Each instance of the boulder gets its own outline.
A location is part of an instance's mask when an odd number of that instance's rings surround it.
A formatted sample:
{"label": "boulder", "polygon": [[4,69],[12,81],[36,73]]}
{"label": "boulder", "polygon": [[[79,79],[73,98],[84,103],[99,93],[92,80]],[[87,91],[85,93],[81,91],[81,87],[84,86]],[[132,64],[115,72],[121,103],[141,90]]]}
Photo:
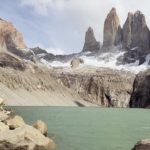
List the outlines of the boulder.
{"label": "boulder", "polygon": [[16,150],[23,150],[21,149],[29,150],[33,150],[44,149],[51,150],[55,148],[55,144],[54,143],[50,138],[46,137],[43,135],[36,129],[31,126],[27,125],[25,125],[20,127],[19,127],[14,130],[9,130],[1,131],[0,134],[0,149],[1,147],[4,148],[8,143],[8,146],[13,146],[13,149]]}
{"label": "boulder", "polygon": [[40,131],[43,135],[47,136],[48,132],[48,130],[47,126],[43,121],[39,120],[32,126],[35,128]]}
{"label": "boulder", "polygon": [[72,68],[76,68],[80,66],[80,65],[84,63],[84,61],[80,58],[74,58],[71,62],[71,66]]}
{"label": "boulder", "polygon": [[13,118],[8,118],[10,119],[5,120],[5,122],[9,127],[9,128],[13,130],[13,129],[24,126],[25,124],[25,123],[22,117],[18,116],[14,116]]}
{"label": "boulder", "polygon": [[150,139],[144,139],[146,140],[142,140],[138,142],[137,143],[134,147],[134,148],[131,149],[134,150],[150,150]]}
{"label": "boulder", "polygon": [[93,29],[90,27],[89,27],[87,31],[86,30],[85,41],[84,46],[82,52],[96,52],[100,50],[100,42],[96,41],[96,40]]}
{"label": "boulder", "polygon": [[107,18],[105,20],[104,24],[103,39],[103,47],[108,47],[115,46],[121,44],[122,40],[122,30],[120,24],[119,18],[116,12],[116,9],[114,8],[113,7],[107,16]]}
{"label": "boulder", "polygon": [[5,124],[2,122],[0,122],[0,133],[2,131],[9,130],[9,126]]}
{"label": "boulder", "polygon": [[2,110],[0,112],[0,121],[3,121],[9,118],[9,115],[7,114],[8,113]]}

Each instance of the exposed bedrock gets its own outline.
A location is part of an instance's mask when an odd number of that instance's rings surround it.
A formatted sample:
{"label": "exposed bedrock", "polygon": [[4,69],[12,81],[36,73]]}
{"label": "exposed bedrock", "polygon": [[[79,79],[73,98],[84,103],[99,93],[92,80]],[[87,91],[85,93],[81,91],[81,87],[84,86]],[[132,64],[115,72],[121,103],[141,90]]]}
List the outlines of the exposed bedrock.
{"label": "exposed bedrock", "polygon": [[87,52],[88,51],[92,52],[96,52],[100,50],[100,42],[96,41],[96,40],[93,29],[92,29],[90,26],[86,32],[85,37],[85,41],[84,46],[82,52]]}
{"label": "exposed bedrock", "polygon": [[106,69],[108,70],[98,70],[94,73],[85,73],[81,72],[75,73],[53,73],[53,76],[58,79],[59,82],[65,86],[72,89],[77,93],[85,100],[101,106],[108,107],[128,107],[132,90],[132,87],[134,79],[134,75],[126,72],[122,72]]}
{"label": "exposed bedrock", "polygon": [[133,13],[128,13],[128,16],[125,23],[123,27],[123,41],[125,48],[127,48],[131,49],[135,47],[139,47],[140,48],[144,51],[148,50],[150,47],[150,33],[146,23],[145,17],[140,11],[136,11],[133,15]]}
{"label": "exposed bedrock", "polygon": [[116,12],[116,9],[114,8],[113,7],[107,16],[107,18],[105,20],[104,24],[103,39],[103,47],[110,47],[118,45],[122,42],[122,30],[120,24],[119,18]]}
{"label": "exposed bedrock", "polygon": [[147,71],[139,73],[136,77],[134,83],[133,88],[133,92],[131,96],[130,106],[132,107],[141,108],[149,108],[150,106],[150,70],[147,70]]}
{"label": "exposed bedrock", "polygon": [[133,13],[128,13],[128,16],[125,23],[123,27],[123,46],[126,51],[127,51],[124,56],[122,60],[123,64],[129,63],[133,63],[138,60],[139,61],[139,65],[145,62],[146,58],[146,55],[150,53],[150,32],[147,26],[146,22],[145,17],[140,11],[136,11],[133,15]]}
{"label": "exposed bedrock", "polygon": [[3,52],[10,52],[22,58],[30,58],[28,57],[32,56],[32,52],[28,49],[24,41],[22,33],[19,32],[14,26],[11,22],[6,21],[2,19],[0,19],[0,53]]}

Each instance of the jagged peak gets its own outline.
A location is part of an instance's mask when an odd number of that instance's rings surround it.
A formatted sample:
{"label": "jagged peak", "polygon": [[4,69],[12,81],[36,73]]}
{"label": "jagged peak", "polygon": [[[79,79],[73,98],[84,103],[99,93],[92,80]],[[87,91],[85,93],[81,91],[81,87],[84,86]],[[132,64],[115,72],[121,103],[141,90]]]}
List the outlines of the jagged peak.
{"label": "jagged peak", "polygon": [[98,42],[97,41],[94,34],[93,28],[90,26],[87,30],[85,36],[85,41],[84,46],[82,51],[84,52],[87,51],[98,51],[100,48],[100,43]]}
{"label": "jagged peak", "polygon": [[108,14],[106,19],[105,20],[104,25],[103,42],[103,46],[105,47],[109,46],[113,46],[119,43],[121,43],[122,36],[121,33],[122,35],[121,30],[120,21],[116,11],[116,8],[113,7]]}
{"label": "jagged peak", "polygon": [[135,15],[134,14],[133,12],[128,12],[128,17],[131,16]]}
{"label": "jagged peak", "polygon": [[108,14],[107,17],[110,16],[115,15],[113,16],[117,16],[117,13],[116,8],[113,7]]}
{"label": "jagged peak", "polygon": [[133,14],[136,15],[143,15],[143,13],[139,10],[138,10]]}
{"label": "jagged peak", "polygon": [[108,20],[112,20],[117,22],[117,24],[120,24],[120,20],[117,13],[116,8],[113,7],[108,14],[106,19],[105,22]]}
{"label": "jagged peak", "polygon": [[93,33],[93,29],[90,25],[87,31],[92,31]]}
{"label": "jagged peak", "polygon": [[114,7],[113,6],[110,12],[116,12],[116,8]]}
{"label": "jagged peak", "polygon": [[89,43],[90,42],[96,41],[93,29],[91,26],[87,29],[85,37],[85,42]]}

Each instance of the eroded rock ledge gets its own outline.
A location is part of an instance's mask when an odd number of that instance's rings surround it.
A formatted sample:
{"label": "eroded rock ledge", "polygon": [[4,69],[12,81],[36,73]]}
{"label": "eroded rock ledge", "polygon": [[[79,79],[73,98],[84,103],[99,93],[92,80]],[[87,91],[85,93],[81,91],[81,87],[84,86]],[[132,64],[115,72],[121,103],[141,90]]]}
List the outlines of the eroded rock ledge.
{"label": "eroded rock ledge", "polygon": [[139,73],[136,77],[134,83],[133,88],[133,92],[131,96],[130,106],[132,107],[141,108],[150,108],[150,87],[149,89],[150,85],[150,70],[147,70],[147,71]]}
{"label": "eroded rock ledge", "polygon": [[104,69],[84,68],[80,68],[73,71],[69,71],[67,72],[59,70],[55,71],[51,73],[53,77],[55,77],[58,81],[58,82],[67,87],[73,89],[77,93],[85,100],[91,102],[100,106],[109,107],[129,107],[130,98],[132,91],[133,84],[135,76],[134,74],[127,72],[114,70],[108,69]]}

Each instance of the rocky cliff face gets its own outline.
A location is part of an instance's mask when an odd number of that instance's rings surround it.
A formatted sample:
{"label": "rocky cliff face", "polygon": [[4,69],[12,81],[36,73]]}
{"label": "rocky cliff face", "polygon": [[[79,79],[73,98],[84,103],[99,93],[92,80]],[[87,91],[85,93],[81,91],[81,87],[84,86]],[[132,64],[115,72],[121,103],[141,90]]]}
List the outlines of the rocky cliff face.
{"label": "rocky cliff face", "polygon": [[140,11],[138,11],[133,14],[134,13],[128,13],[128,16],[126,21],[123,27],[123,40],[125,48],[131,49],[137,47],[141,48],[143,50],[148,50],[150,47],[150,33],[148,28],[146,24],[145,17]]}
{"label": "rocky cliff face", "polygon": [[90,26],[86,32],[85,39],[85,41],[84,46],[82,52],[91,51],[91,52],[95,52],[100,50],[100,42],[97,42],[95,37],[93,29],[92,29]]}
{"label": "rocky cliff face", "polygon": [[[53,76],[62,84],[67,87],[73,89],[77,93],[85,100],[98,105],[106,107],[127,107],[129,106],[130,96],[132,91],[132,87],[134,79],[134,75],[124,72],[115,71],[107,69],[105,70],[96,70],[84,68],[80,69],[75,71],[76,72],[63,72],[62,74],[62,71],[58,72],[53,72]],[[86,71],[84,70],[85,69],[87,69]]]}
{"label": "rocky cliff face", "polygon": [[107,18],[105,20],[104,25],[103,40],[103,46],[105,47],[114,46],[120,44],[122,40],[122,30],[120,24],[119,18],[116,12],[116,9],[114,8],[113,7],[107,16]]}
{"label": "rocky cliff face", "polygon": [[13,25],[13,24],[4,20],[0,19],[0,47],[1,49],[5,49],[11,51],[13,49],[21,49],[23,50],[27,48],[27,47],[24,42],[22,34],[19,32],[17,30]]}
{"label": "rocky cliff face", "polygon": [[123,57],[121,63],[125,64],[128,63],[134,63],[135,61],[139,61],[139,65],[145,62],[146,60],[146,55],[150,53],[150,33],[148,28],[146,24],[145,16],[139,11],[138,11],[133,14],[134,13],[128,13],[128,16],[125,23],[123,27],[123,47],[126,52]]}
{"label": "rocky cliff face", "polygon": [[135,81],[134,82],[133,88],[133,92],[131,96],[130,106],[132,107],[141,108],[145,108],[150,106],[150,91],[149,87],[150,83],[150,70],[147,70],[147,71],[139,73],[136,77]]}

